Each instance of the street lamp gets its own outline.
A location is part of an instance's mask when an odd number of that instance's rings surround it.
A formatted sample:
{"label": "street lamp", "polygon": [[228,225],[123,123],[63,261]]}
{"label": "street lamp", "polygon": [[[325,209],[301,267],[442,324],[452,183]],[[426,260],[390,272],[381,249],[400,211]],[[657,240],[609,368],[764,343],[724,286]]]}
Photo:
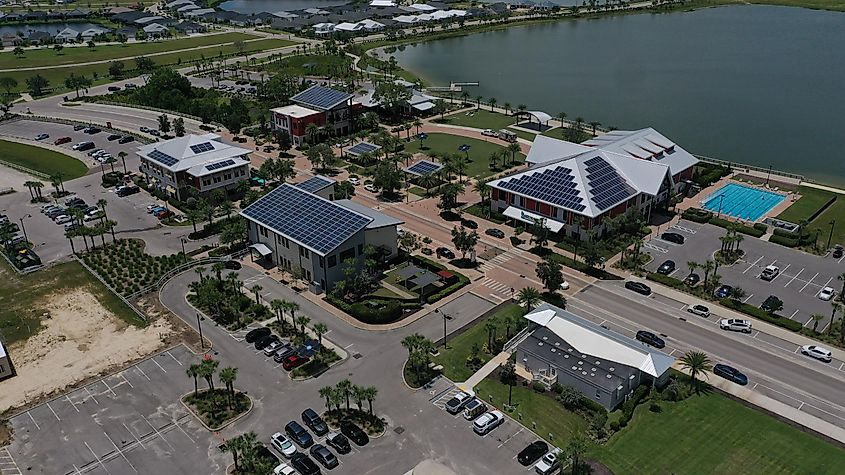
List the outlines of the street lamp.
{"label": "street lamp", "polygon": [[441,312],[440,309],[435,309],[435,313],[439,314],[442,316],[443,320],[443,326],[444,334],[443,341],[444,349],[448,349],[446,342],[447,340],[447,320],[451,320],[453,317],[449,315],[444,312]]}
{"label": "street lamp", "polygon": [[184,259],[186,263],[187,261],[187,256],[185,250],[185,243],[186,241],[184,237],[180,237],[182,253]]}
{"label": "street lamp", "polygon": [[724,196],[725,196],[724,194],[720,194],[719,197],[720,198],[719,207],[717,215],[717,218],[719,218],[721,213],[722,205]]}
{"label": "street lamp", "polygon": [[27,214],[19,219],[21,226],[22,231],[24,236],[25,242],[29,243],[28,238],[24,224],[24,219],[29,218],[33,217],[32,216],[31,214]]}
{"label": "street lamp", "polygon": [[772,169],[772,165],[769,165],[768,169],[767,176],[765,184],[767,185],[769,184],[769,180]]}
{"label": "street lamp", "polygon": [[835,219],[832,219],[829,224],[831,225],[830,229],[829,236],[827,244],[827,249],[830,249],[831,242],[834,229],[836,221]]}
{"label": "street lamp", "polygon": [[198,329],[201,342],[201,349],[205,350],[204,349],[204,341],[202,331],[201,321],[204,320],[204,317],[201,317],[199,313],[196,313]]}

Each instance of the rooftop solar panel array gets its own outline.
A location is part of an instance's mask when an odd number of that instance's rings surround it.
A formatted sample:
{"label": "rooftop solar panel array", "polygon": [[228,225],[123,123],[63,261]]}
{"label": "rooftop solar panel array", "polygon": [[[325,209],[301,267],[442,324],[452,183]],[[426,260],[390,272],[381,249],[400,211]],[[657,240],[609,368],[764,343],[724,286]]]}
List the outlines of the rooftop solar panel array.
{"label": "rooftop solar panel array", "polygon": [[149,158],[169,167],[177,163],[178,161],[177,159],[171,156],[157,150],[154,150],[148,154]]}
{"label": "rooftop solar panel array", "polygon": [[205,167],[208,171],[212,171],[236,164],[235,163],[235,161],[230,159],[227,159],[222,161],[210,164],[205,166]]}
{"label": "rooftop solar panel array", "polygon": [[365,153],[371,153],[381,148],[379,146],[365,142],[360,142],[347,150],[347,153],[354,155],[361,155]]}
{"label": "rooftop solar panel array", "polygon": [[415,175],[422,176],[428,175],[434,173],[443,168],[443,166],[439,164],[423,160],[407,168],[406,171]]}
{"label": "rooftop solar panel array", "polygon": [[634,195],[634,191],[612,166],[604,159],[600,157],[595,157],[584,162],[586,166],[588,190],[592,200],[601,211],[603,211],[616,204]]}
{"label": "rooftop solar panel array", "polygon": [[191,145],[190,148],[194,153],[194,154],[198,154],[214,150],[214,146],[209,142],[204,142],[199,144]]}
{"label": "rooftop solar panel array", "polygon": [[583,211],[586,207],[583,203],[584,198],[580,194],[570,168],[557,167],[542,172],[523,176],[510,180],[500,182],[498,186],[502,188],[527,197],[532,198],[563,207],[578,212]]}
{"label": "rooftop solar panel array", "polygon": [[309,192],[314,193],[325,188],[333,183],[333,181],[323,177],[319,176],[315,176],[303,182],[296,185],[296,186],[301,189]]}
{"label": "rooftop solar panel array", "polygon": [[242,211],[243,215],[296,241],[322,255],[328,254],[367,225],[372,219],[353,212],[341,206],[287,184],[283,184]]}
{"label": "rooftop solar panel array", "polygon": [[352,95],[345,92],[319,86],[312,86],[312,87],[292,97],[291,100],[302,104],[320,109],[326,110],[343,101],[349,99]]}

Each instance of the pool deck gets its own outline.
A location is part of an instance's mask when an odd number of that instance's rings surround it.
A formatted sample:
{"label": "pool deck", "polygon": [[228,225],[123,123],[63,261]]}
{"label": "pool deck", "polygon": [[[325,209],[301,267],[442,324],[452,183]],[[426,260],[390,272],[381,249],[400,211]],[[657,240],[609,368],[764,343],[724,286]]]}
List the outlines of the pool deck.
{"label": "pool deck", "polygon": [[795,201],[800,198],[800,194],[795,193],[785,190],[779,190],[769,189],[734,180],[733,174],[721,179],[692,197],[686,198],[675,207],[679,212],[689,208],[696,208],[703,209],[702,203],[718,190],[730,183],[734,183],[743,186],[780,193],[784,194],[786,198],[767,212],[760,216],[758,220],[753,221],[740,219],[722,213],[721,218],[741,223],[752,224],[756,222],[761,222],[767,217],[775,217],[784,211]]}

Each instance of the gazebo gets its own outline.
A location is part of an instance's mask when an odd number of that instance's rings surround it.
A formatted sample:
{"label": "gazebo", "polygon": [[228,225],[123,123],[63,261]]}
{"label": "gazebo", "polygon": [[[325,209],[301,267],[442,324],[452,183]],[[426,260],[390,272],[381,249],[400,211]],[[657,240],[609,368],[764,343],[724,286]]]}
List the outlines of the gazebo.
{"label": "gazebo", "polygon": [[[517,126],[528,129],[543,132],[544,132],[552,127],[547,124],[553,118],[548,114],[541,111],[522,111],[517,113],[518,117],[525,115],[528,117],[528,122],[518,123]],[[533,118],[537,120],[536,125],[533,121]]]}

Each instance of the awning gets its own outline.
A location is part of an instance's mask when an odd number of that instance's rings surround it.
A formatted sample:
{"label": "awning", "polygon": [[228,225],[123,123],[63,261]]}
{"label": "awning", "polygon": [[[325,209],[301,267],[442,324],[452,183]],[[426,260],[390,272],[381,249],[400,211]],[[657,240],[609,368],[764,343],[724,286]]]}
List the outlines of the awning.
{"label": "awning", "polygon": [[270,248],[264,244],[262,243],[256,243],[249,246],[252,249],[256,251],[263,257],[265,257],[272,254],[272,252]]}
{"label": "awning", "polygon": [[428,101],[424,102],[412,105],[413,108],[420,111],[426,111],[434,108],[435,106],[432,102]]}
{"label": "awning", "polygon": [[564,225],[564,223],[551,219],[548,217],[526,211],[522,209],[511,206],[504,211],[504,215],[524,222],[529,224],[533,224],[535,220],[544,219],[546,228],[556,233],[560,231]]}

